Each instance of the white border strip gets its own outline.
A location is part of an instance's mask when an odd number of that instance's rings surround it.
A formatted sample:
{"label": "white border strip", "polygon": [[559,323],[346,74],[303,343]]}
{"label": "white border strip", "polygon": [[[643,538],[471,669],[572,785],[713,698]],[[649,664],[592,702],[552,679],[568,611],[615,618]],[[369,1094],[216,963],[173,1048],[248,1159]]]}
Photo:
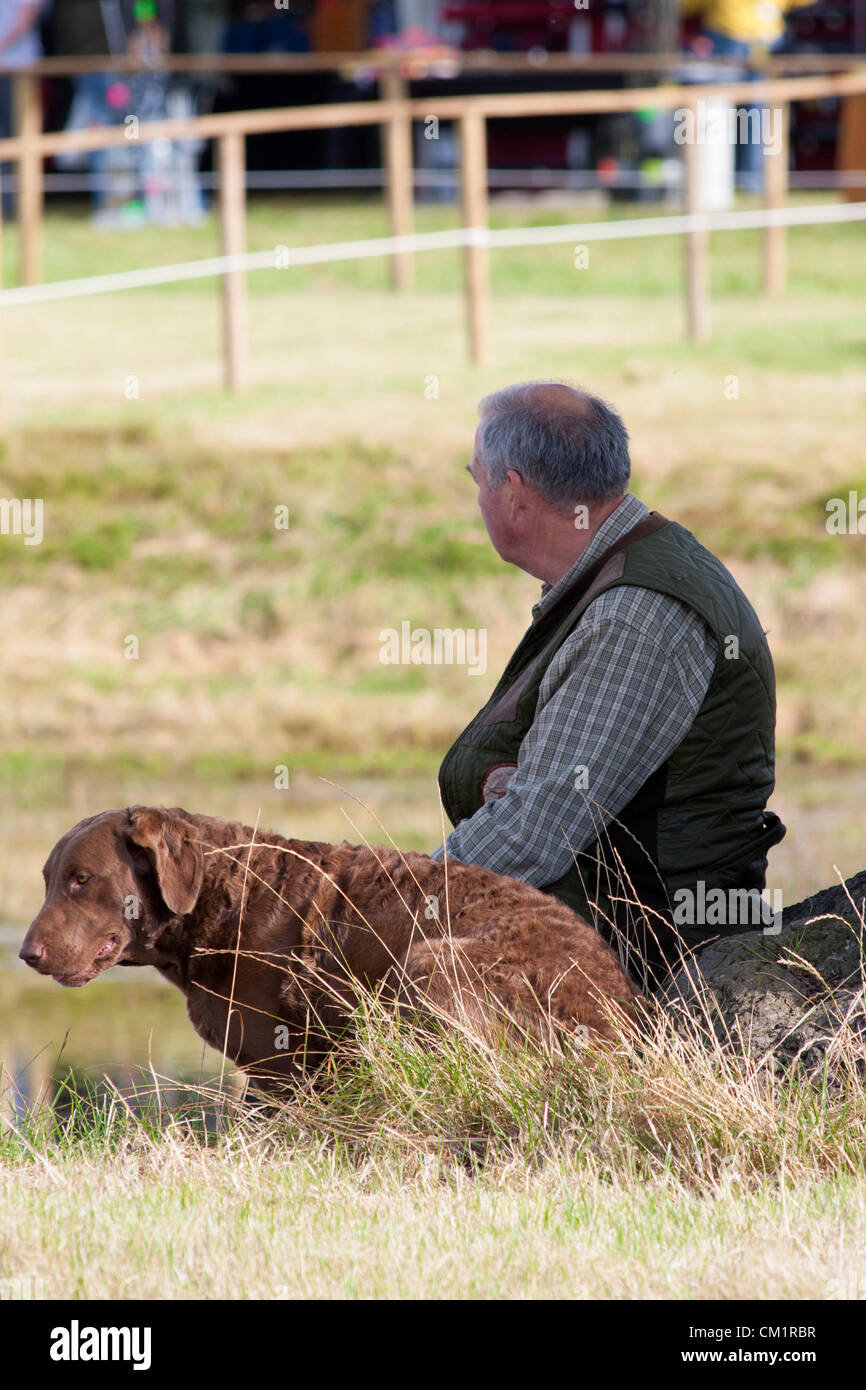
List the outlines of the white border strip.
{"label": "white border strip", "polygon": [[497,230],[474,227],[377,239],[290,248],[281,246],[268,251],[216,257],[169,265],[0,291],[0,307],[46,302],[217,276],[236,271],[270,269],[387,256],[395,253],[451,249],[469,246],[500,247],[615,240],[698,232],[764,228],[774,226],[798,226],[866,221],[866,202],[821,206],[675,215],[661,217]]}

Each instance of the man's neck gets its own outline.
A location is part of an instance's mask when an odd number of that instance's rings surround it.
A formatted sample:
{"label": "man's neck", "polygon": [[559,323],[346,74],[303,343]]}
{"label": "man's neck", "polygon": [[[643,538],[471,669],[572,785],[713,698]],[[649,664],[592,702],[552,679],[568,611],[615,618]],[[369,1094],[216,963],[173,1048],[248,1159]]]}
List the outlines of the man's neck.
{"label": "man's neck", "polygon": [[557,520],[548,528],[533,558],[534,564],[525,563],[522,567],[551,586],[557,584],[573,567],[592,542],[600,528],[625,500],[623,496],[601,504],[590,512],[587,525],[583,528],[577,524],[581,514],[576,511],[574,520],[569,516]]}

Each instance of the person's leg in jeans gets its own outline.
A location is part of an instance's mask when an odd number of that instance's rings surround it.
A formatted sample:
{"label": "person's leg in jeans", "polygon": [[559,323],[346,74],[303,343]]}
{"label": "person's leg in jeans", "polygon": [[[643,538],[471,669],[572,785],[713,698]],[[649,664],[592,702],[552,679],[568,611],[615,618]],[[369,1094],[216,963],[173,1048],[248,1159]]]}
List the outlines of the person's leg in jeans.
{"label": "person's leg in jeans", "polygon": [[[738,146],[738,165],[741,176],[741,189],[746,192],[760,194],[764,185],[764,148],[762,130],[763,108],[759,107],[742,108],[739,118],[741,123],[745,120],[745,130]],[[746,81],[758,81],[764,75],[753,70],[744,75]]]}
{"label": "person's leg in jeans", "polygon": [[[745,191],[760,192],[763,186],[763,150],[761,142],[761,109],[756,107],[743,108],[745,115],[738,111],[738,129],[745,123],[745,140],[738,139],[736,161],[739,187]],[[749,58],[750,44],[712,30],[703,30],[703,36],[711,41],[713,54],[720,57]],[[761,73],[745,69],[741,70],[732,69],[730,73],[731,81],[754,81],[760,79]]]}
{"label": "person's leg in jeans", "polygon": [[[77,78],[78,85],[88,100],[90,115],[90,124],[113,124],[115,118],[108,105],[107,94],[109,88],[116,80],[110,73],[86,73]],[[91,179],[91,196],[94,213],[98,212],[105,206],[107,199],[108,151],[104,149],[90,152],[88,160]]]}
{"label": "person's leg in jeans", "polygon": [[[0,138],[9,138],[13,135],[12,122],[12,76],[3,74],[0,78]],[[15,215],[15,198],[11,190],[11,179],[15,165],[5,162],[0,167],[0,180],[2,180],[2,215],[4,220],[12,220]]]}

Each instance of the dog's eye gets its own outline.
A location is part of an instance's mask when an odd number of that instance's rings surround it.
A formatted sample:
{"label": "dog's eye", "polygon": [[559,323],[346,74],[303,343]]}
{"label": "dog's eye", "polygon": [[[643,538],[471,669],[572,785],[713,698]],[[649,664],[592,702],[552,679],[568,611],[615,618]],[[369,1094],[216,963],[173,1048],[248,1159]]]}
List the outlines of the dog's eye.
{"label": "dog's eye", "polygon": [[82,871],[74,874],[72,881],[73,886],[80,886],[86,883],[91,879],[92,875]]}

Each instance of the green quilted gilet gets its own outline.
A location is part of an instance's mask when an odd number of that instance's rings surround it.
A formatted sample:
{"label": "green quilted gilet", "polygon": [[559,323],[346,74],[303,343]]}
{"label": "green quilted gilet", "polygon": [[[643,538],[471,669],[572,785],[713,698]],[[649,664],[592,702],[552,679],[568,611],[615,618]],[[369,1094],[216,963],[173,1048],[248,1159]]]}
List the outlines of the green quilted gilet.
{"label": "green quilted gilet", "polygon": [[[704,620],[718,642],[719,654],[704,702],[687,736],[592,845],[584,847],[562,879],[543,887],[589,918],[609,937],[614,929],[633,933],[636,908],[617,899],[636,900],[669,921],[678,890],[764,888],[767,849],[784,837],[785,827],[764,809],[774,787],[775,682],[767,641],[754,610],[725,567],[684,528],[653,513],[611,549],[530,626],[488,701],[450,748],[441,765],[439,783],[445,808],[454,825],[475,813],[489,794],[501,793],[517,760],[519,747],[534,718],[540,684],[557,650],[573,631],[589,604],[601,593],[628,584],[663,593],[688,604]],[[655,927],[650,935],[665,938],[665,925]]]}

